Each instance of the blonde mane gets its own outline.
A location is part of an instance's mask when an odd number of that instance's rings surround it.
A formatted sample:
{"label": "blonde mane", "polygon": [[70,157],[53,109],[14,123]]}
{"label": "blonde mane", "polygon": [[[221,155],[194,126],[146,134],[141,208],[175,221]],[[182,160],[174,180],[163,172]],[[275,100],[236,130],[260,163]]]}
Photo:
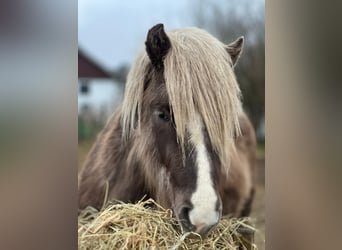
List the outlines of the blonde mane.
{"label": "blonde mane", "polygon": [[[187,122],[194,119],[196,112],[200,115],[206,128],[213,147],[222,160],[227,160],[234,143],[234,136],[240,133],[238,116],[241,111],[240,90],[232,68],[232,62],[224,44],[205,31],[197,28],[186,28],[166,32],[171,42],[171,47],[164,60],[164,73],[165,83],[176,126],[178,140],[184,152],[184,146]],[[127,80],[121,118],[123,137],[126,140],[136,132],[140,132],[140,121],[145,78],[150,61],[146,52],[142,51],[137,58],[130,71]]]}

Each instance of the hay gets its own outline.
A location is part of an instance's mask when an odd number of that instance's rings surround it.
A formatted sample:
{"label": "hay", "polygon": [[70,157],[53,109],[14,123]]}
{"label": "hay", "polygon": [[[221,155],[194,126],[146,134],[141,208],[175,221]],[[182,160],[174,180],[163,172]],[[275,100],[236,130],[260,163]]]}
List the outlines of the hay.
{"label": "hay", "polygon": [[81,249],[257,249],[254,245],[250,248],[247,248],[238,229],[242,227],[254,230],[248,223],[248,219],[222,219],[218,226],[203,240],[199,235],[192,233],[182,233],[179,225],[172,216],[172,211],[168,209],[164,209],[151,199],[139,202],[136,204],[117,204],[108,206],[100,212],[93,208],[89,207],[79,212],[78,220],[78,248]]}

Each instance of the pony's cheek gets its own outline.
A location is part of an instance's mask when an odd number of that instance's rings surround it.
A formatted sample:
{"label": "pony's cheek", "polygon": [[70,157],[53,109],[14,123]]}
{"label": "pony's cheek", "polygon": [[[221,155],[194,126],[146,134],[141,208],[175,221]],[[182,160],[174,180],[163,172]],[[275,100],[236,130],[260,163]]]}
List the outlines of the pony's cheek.
{"label": "pony's cheek", "polygon": [[167,170],[169,169],[169,160],[167,158],[167,153],[165,148],[161,148],[159,145],[157,153],[158,157],[158,160],[161,166]]}
{"label": "pony's cheek", "polygon": [[174,147],[164,140],[162,140],[159,144],[158,151],[160,163],[169,171],[172,169],[175,164],[177,164],[176,161],[178,157]]}

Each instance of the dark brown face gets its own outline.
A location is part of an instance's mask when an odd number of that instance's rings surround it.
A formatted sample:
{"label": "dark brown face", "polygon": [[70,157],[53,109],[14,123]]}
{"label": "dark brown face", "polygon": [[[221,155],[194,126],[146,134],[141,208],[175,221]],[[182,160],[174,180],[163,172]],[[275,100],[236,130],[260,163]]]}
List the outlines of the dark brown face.
{"label": "dark brown face", "polygon": [[183,163],[181,148],[177,141],[177,137],[176,128],[170,108],[167,92],[165,85],[162,71],[155,71],[151,65],[150,75],[146,83],[144,95],[144,101],[142,110],[143,114],[142,126],[151,128],[149,137],[153,142],[155,146],[154,151],[154,156],[159,163],[160,169],[154,172],[160,173],[157,177],[159,184],[155,186],[158,201],[164,206],[172,208],[176,217],[180,221],[184,231],[193,231],[205,235],[213,226],[217,224],[221,216],[221,202],[218,192],[220,164],[217,154],[212,150],[206,129],[203,125],[200,117],[198,115],[198,120],[190,122],[187,127],[187,138],[185,146],[185,159]]}
{"label": "dark brown face", "polygon": [[[147,36],[146,44],[146,51],[151,62],[150,68],[146,78],[144,89],[144,102],[142,106],[143,118],[142,125],[151,129],[147,132],[154,144],[153,154],[157,162],[160,169],[153,171],[157,173],[154,190],[155,190],[157,200],[165,207],[172,208],[176,217],[180,221],[184,231],[194,231],[202,235],[204,235],[217,224],[221,216],[222,208],[222,202],[218,190],[220,180],[221,166],[218,156],[213,150],[205,127],[203,123],[202,118],[199,114],[193,114],[193,119],[188,121],[186,125],[185,156],[184,162],[180,146],[177,141],[177,133],[175,123],[174,124],[164,78],[164,59],[172,45],[168,37],[165,32],[162,24],[158,24],[150,29]],[[235,64],[241,50],[243,40],[242,38],[228,48],[231,55],[232,63]]]}

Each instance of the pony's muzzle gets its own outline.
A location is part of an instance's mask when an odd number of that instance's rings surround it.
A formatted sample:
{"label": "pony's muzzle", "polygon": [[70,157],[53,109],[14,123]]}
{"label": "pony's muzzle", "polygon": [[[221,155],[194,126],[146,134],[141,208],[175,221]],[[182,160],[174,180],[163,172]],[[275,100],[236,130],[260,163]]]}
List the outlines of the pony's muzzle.
{"label": "pony's muzzle", "polygon": [[203,223],[201,224],[199,224],[194,226],[195,228],[194,232],[199,234],[203,237],[207,235],[211,230],[212,229],[217,225],[217,223],[212,225],[207,225]]}
{"label": "pony's muzzle", "polygon": [[195,225],[192,225],[193,229],[192,231],[202,236],[203,237],[204,237],[218,224],[218,220],[217,222],[213,224],[199,223]]}
{"label": "pony's muzzle", "polygon": [[178,216],[179,219],[182,227],[184,231],[189,232],[194,232],[202,236],[203,237],[207,235],[211,230],[212,229],[217,225],[219,221],[219,216],[216,222],[211,223],[199,222],[200,223],[193,224],[190,219],[189,214],[192,209],[193,208],[189,206],[185,206],[180,210],[180,214]]}

